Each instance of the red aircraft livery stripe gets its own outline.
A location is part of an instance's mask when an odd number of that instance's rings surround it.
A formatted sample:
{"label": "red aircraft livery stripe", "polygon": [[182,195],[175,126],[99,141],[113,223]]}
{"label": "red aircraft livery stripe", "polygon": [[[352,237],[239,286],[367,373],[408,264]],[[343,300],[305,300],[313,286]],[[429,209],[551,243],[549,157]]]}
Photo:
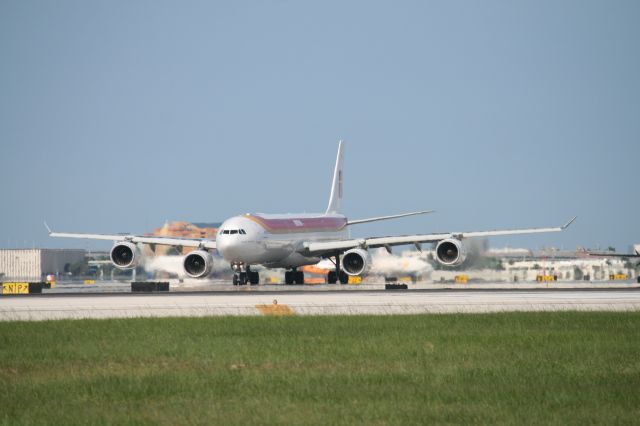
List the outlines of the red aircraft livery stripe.
{"label": "red aircraft livery stripe", "polygon": [[248,214],[245,217],[257,223],[271,233],[296,233],[319,232],[324,232],[339,231],[345,227],[347,223],[347,219],[342,217],[331,217],[321,216],[315,217],[267,218],[257,215],[252,215]]}

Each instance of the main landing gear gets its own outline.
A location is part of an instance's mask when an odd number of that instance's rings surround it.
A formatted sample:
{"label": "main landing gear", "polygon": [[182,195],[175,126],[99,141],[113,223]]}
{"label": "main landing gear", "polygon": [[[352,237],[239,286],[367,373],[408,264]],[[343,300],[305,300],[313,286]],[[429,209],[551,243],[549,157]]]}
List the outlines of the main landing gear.
{"label": "main landing gear", "polygon": [[348,276],[345,272],[340,269],[340,255],[336,254],[334,263],[335,267],[335,271],[330,271],[328,274],[327,280],[329,284],[336,284],[339,280],[341,284],[348,284]]}
{"label": "main landing gear", "polygon": [[294,268],[290,271],[286,271],[285,274],[285,284],[289,285],[294,284],[304,284],[304,272],[302,271],[298,271],[297,268]]}
{"label": "main landing gear", "polygon": [[246,285],[248,284],[255,285],[259,284],[259,273],[257,272],[251,271],[249,266],[244,267],[243,269],[241,265],[232,265],[232,268],[236,271],[233,276],[233,285]]}
{"label": "main landing gear", "polygon": [[[339,272],[334,271],[330,271],[328,274],[327,280],[329,284],[336,284],[339,280],[341,284],[348,284],[348,276],[345,272],[341,271],[338,273]],[[338,279],[338,275],[339,273],[339,278]]]}

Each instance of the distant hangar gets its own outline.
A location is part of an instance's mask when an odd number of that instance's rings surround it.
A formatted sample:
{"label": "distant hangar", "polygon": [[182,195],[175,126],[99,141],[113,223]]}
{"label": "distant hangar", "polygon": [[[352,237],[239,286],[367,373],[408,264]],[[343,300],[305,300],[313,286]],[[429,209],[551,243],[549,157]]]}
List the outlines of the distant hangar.
{"label": "distant hangar", "polygon": [[0,280],[3,281],[11,280],[16,281],[43,281],[47,275],[52,274],[58,275],[68,272],[71,265],[85,260],[85,250],[77,249],[0,249]]}

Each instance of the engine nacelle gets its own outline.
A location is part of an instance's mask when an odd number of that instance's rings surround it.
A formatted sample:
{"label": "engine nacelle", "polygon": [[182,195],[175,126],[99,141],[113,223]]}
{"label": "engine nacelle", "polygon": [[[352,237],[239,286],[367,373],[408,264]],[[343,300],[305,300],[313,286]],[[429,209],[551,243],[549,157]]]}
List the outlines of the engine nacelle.
{"label": "engine nacelle", "polygon": [[211,254],[204,250],[196,250],[184,256],[183,265],[186,274],[193,278],[202,278],[207,276],[211,273],[213,266],[213,258]]}
{"label": "engine nacelle", "polygon": [[452,238],[440,241],[437,245],[435,250],[436,254],[436,259],[442,264],[448,266],[456,266],[463,263],[467,256],[467,248],[461,240]]}
{"label": "engine nacelle", "polygon": [[134,269],[139,263],[141,255],[136,245],[130,242],[118,242],[112,247],[110,254],[110,259],[114,266],[120,269]]}
{"label": "engine nacelle", "polygon": [[366,271],[369,267],[371,263],[369,254],[366,250],[360,249],[351,249],[343,254],[341,261],[341,269],[346,273],[351,276],[359,275]]}

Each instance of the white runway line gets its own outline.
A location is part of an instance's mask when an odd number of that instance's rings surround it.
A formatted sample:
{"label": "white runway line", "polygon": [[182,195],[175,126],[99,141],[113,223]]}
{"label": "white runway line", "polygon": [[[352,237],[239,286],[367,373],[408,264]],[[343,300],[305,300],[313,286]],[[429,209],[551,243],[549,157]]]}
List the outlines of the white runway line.
{"label": "white runway line", "polygon": [[296,315],[328,315],[446,313],[470,313],[524,311],[555,311],[572,310],[595,311],[640,311],[640,291],[504,291],[486,292],[471,290],[467,291],[415,292],[369,292],[365,291],[351,292],[283,294],[255,293],[208,294],[121,295],[117,296],[96,295],[44,297],[0,297],[0,321],[99,318],[246,315],[262,315],[255,305],[272,305],[275,299],[278,305],[287,305]]}

